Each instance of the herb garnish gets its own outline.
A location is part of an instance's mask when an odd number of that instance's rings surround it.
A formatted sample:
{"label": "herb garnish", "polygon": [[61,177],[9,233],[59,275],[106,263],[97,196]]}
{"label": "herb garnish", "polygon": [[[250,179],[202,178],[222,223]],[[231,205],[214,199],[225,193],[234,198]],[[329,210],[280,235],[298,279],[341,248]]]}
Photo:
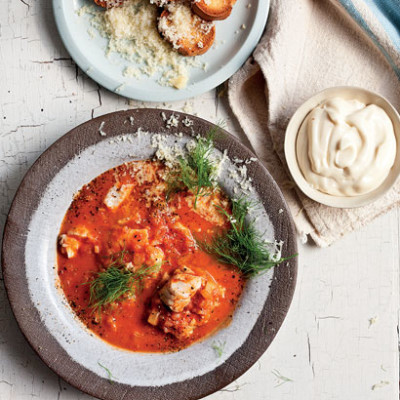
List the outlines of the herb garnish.
{"label": "herb garnish", "polygon": [[245,276],[251,277],[268,270],[286,260],[293,257],[276,259],[270,252],[268,245],[263,239],[256,229],[253,221],[245,221],[249,211],[255,204],[242,197],[232,201],[232,216],[225,210],[218,206],[217,207],[221,213],[227,217],[231,225],[230,229],[225,233],[214,237],[210,243],[199,243],[204,250],[211,254],[215,254],[220,261],[237,266]]}
{"label": "herb garnish", "polygon": [[274,387],[278,387],[284,384],[289,382],[293,382],[293,380],[289,378],[282,375],[279,371],[275,369],[276,370],[272,370],[271,372],[280,382]]}
{"label": "herb garnish", "polygon": [[112,384],[114,383],[113,378],[113,376],[110,370],[99,362],[97,364],[106,371],[107,375],[108,375],[108,379],[111,385]]}
{"label": "herb garnish", "polygon": [[171,193],[176,192],[183,188],[190,190],[195,194],[194,208],[196,208],[197,201],[199,197],[210,195],[216,185],[215,178],[216,165],[214,160],[211,159],[211,155],[213,148],[213,142],[215,131],[211,131],[206,138],[201,137],[197,139],[196,145],[191,149],[186,157],[179,157],[179,170],[173,174],[169,182],[169,188],[167,194],[167,200]]}
{"label": "herb garnish", "polygon": [[90,297],[89,301],[91,308],[100,309],[118,300],[125,295],[133,295],[142,288],[142,282],[145,277],[159,269],[160,265],[150,266],[143,266],[134,271],[127,268],[127,264],[123,261],[127,250],[123,249],[105,270],[97,273],[95,279],[86,283],[90,285]]}
{"label": "herb garnish", "polygon": [[218,358],[222,357],[222,356],[224,352],[224,348],[226,344],[226,342],[213,342],[212,345],[213,350],[215,351]]}

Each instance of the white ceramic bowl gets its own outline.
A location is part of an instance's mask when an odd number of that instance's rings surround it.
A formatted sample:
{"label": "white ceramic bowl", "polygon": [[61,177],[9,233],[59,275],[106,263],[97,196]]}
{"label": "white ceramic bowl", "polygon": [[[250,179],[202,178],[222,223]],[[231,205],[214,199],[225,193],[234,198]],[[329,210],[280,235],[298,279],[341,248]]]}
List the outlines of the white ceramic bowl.
{"label": "white ceramic bowl", "polygon": [[[361,88],[355,87],[333,87],[324,90],[316,94],[299,107],[290,120],[286,130],[285,143],[285,154],[287,163],[292,177],[301,191],[310,198],[322,204],[339,208],[352,208],[364,206],[376,200],[392,188],[400,174],[400,117],[398,113],[388,100],[377,94]],[[335,196],[324,193],[314,188],[307,182],[302,173],[299,166],[296,151],[296,142],[300,128],[304,120],[311,110],[323,102],[333,97],[340,97],[346,99],[356,99],[367,104],[373,103],[384,109],[392,121],[396,138],[396,157],[393,165],[385,181],[376,189],[366,194],[355,196]]]}
{"label": "white ceramic bowl", "polygon": [[[155,134],[162,134],[166,146],[184,149],[192,138],[192,131],[204,136],[217,127],[197,117],[169,110],[143,109],[116,112],[95,118],[75,128],[50,147],[30,169],[19,189],[8,216],[3,238],[2,257],[3,276],[12,308],[23,332],[31,345],[45,362],[66,381],[97,398],[105,400],[194,399],[202,398],[232,382],[248,369],[266,350],[277,333],[289,308],[296,284],[297,258],[292,258],[280,266],[248,281],[233,319],[225,328],[181,351],[167,354],[131,352],[111,345],[91,333],[75,315],[60,288],[56,266],[57,260],[57,236],[64,216],[77,190],[103,172],[125,162],[154,158],[155,149],[152,145]],[[252,213],[256,228],[266,241],[284,241],[282,257],[287,257],[297,253],[295,234],[291,216],[277,185],[258,160],[247,165],[248,178],[252,178],[254,190],[246,197],[260,205]],[[215,138],[216,151],[221,157],[226,148],[228,156],[221,171],[220,181],[228,196],[233,196],[237,183],[231,172],[239,173],[240,166],[230,161],[235,158],[249,159],[255,156],[221,128]],[[163,114],[169,119],[173,113],[180,124],[167,128]],[[219,357],[213,348],[213,343],[223,343],[223,353]],[[112,386],[106,370],[112,371]],[[193,123],[189,126],[182,122],[187,118]],[[98,134],[101,128],[106,136]]]}

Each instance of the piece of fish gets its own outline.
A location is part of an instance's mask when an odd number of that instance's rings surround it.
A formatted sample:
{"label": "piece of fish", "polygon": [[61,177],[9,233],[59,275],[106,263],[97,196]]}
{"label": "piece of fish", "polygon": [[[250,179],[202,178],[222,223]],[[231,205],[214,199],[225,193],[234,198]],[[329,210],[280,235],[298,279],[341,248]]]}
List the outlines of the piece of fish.
{"label": "piece of fish", "polygon": [[160,297],[164,304],[168,306],[173,312],[181,312],[190,303],[191,299],[201,287],[204,281],[202,277],[194,275],[193,271],[187,268],[184,270],[177,270],[160,291]]}
{"label": "piece of fish", "polygon": [[124,184],[120,185],[116,184],[110,188],[106,195],[104,199],[104,204],[111,210],[115,211],[124,201],[130,194],[134,188],[134,184]]}

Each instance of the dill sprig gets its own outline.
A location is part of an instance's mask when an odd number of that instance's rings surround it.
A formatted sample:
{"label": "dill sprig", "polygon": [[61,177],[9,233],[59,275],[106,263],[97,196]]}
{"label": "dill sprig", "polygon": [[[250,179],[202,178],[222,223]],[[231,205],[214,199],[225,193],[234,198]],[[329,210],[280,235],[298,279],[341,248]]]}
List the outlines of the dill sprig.
{"label": "dill sprig", "polygon": [[275,369],[270,372],[278,379],[278,384],[274,387],[278,387],[284,384],[289,382],[293,382],[293,380],[289,378],[282,375],[279,371]]}
{"label": "dill sprig", "polygon": [[216,341],[212,343],[212,347],[216,354],[218,358],[222,357],[222,356],[224,352],[224,348],[226,344],[226,342],[216,342]]}
{"label": "dill sprig", "polygon": [[171,194],[185,188],[193,192],[195,196],[194,207],[195,208],[199,197],[210,195],[216,184],[215,179],[215,174],[216,168],[215,161],[211,159],[211,155],[213,148],[213,144],[214,138],[217,128],[216,128],[208,134],[206,138],[201,137],[197,139],[195,146],[191,149],[186,157],[179,157],[179,170],[175,172],[169,181],[169,187],[167,193],[167,200]]}
{"label": "dill sprig", "polygon": [[268,245],[262,238],[262,237],[255,227],[254,221],[245,221],[249,211],[255,205],[251,202],[243,197],[232,201],[232,215],[222,208],[217,206],[220,212],[229,220],[231,225],[229,230],[225,233],[214,237],[210,243],[200,243],[200,246],[209,253],[217,256],[220,261],[226,263],[234,265],[247,277],[251,277],[263,272],[265,272],[271,268],[292,257],[276,259],[276,256],[270,253]]}
{"label": "dill sprig", "polygon": [[105,370],[108,376],[109,383],[112,384],[113,384],[114,380],[113,382],[113,376],[110,370],[99,362],[97,362],[98,365]]}
{"label": "dill sprig", "polygon": [[134,271],[127,269],[124,259],[126,253],[125,249],[118,253],[117,256],[105,270],[100,272],[96,273],[95,278],[89,282],[86,283],[90,285],[90,294],[89,303],[92,308],[100,310],[104,307],[119,300],[126,295],[132,296],[138,291],[142,289],[142,282],[145,277],[158,270],[159,266],[143,266]]}

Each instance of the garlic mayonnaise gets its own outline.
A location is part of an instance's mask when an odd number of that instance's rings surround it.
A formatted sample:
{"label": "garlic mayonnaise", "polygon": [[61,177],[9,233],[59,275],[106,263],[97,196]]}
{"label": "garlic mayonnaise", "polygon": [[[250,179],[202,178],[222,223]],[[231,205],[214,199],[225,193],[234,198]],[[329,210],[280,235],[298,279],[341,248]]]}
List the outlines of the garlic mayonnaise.
{"label": "garlic mayonnaise", "polygon": [[296,147],[298,163],[304,177],[312,187],[322,192],[338,196],[353,196],[360,195],[373,191],[384,181],[394,163],[396,152],[396,141],[392,121],[384,110],[376,105],[372,104],[367,105],[357,100],[347,100],[340,98],[333,98],[319,105],[310,112],[303,122],[298,133]]}

